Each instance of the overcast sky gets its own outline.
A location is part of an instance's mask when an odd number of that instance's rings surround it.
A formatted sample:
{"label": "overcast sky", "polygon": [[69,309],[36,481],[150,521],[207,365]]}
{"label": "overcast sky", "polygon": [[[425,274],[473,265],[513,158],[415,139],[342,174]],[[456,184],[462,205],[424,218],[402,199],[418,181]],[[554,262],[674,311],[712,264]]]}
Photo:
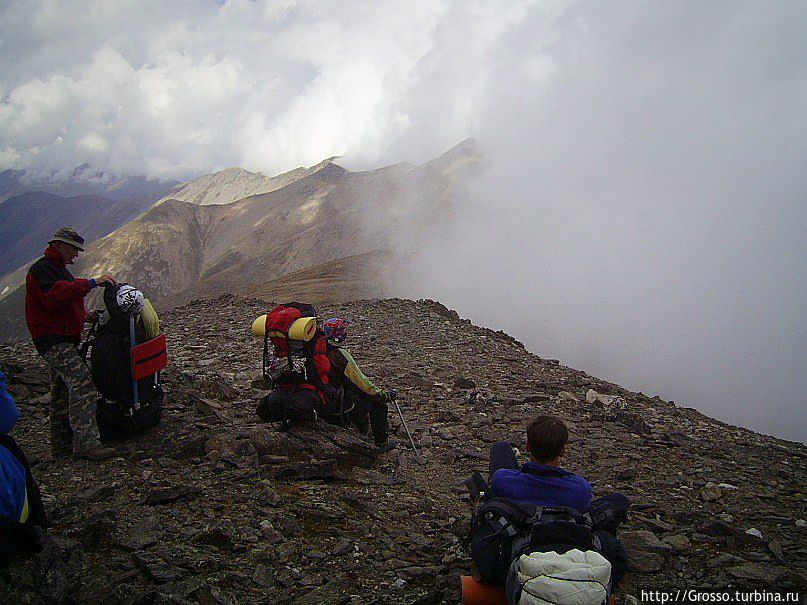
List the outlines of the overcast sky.
{"label": "overcast sky", "polygon": [[86,162],[114,173],[181,179],[235,165],[272,174],[339,154],[348,168],[367,168],[400,161],[425,162],[467,136],[475,136],[491,165],[474,187],[463,216],[422,251],[420,293],[438,298],[472,319],[514,334],[533,351],[635,389],[673,399],[730,422],[798,440],[807,440],[807,332],[806,309],[807,143],[807,2],[521,2],[517,1],[309,2],[47,2],[8,0],[0,4],[0,167],[54,173]]}

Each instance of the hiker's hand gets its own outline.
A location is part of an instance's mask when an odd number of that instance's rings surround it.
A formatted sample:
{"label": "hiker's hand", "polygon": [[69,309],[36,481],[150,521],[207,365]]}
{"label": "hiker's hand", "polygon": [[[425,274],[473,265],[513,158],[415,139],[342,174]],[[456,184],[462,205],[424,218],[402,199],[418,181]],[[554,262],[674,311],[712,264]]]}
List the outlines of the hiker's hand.
{"label": "hiker's hand", "polygon": [[394,400],[393,393],[395,392],[390,392],[381,390],[378,394],[378,398],[381,403],[388,403]]}
{"label": "hiker's hand", "polygon": [[106,284],[115,285],[119,284],[116,278],[110,274],[106,274],[99,278],[95,278],[96,286],[102,286]]}

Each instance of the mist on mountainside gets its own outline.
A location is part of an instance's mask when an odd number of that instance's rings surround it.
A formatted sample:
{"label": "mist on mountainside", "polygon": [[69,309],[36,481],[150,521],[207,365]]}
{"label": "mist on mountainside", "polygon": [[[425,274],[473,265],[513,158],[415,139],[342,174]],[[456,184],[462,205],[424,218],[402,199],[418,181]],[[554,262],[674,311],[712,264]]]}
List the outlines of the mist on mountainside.
{"label": "mist on mountainside", "polygon": [[158,2],[146,10],[117,5],[70,16],[68,32],[58,5],[11,0],[0,9],[0,169],[30,169],[32,173],[70,172],[80,161],[112,173],[183,179],[234,166],[273,175],[338,155],[340,165],[355,171],[403,161],[421,164],[471,135],[487,167],[449,207],[423,194],[418,217],[437,212],[438,218],[399,226],[394,246],[409,262],[410,272],[396,272],[390,286],[403,295],[437,298],[475,321],[510,332],[538,354],[754,429],[798,440],[807,438],[803,385],[807,361],[805,213],[807,138],[807,44],[801,32],[807,16],[805,3],[699,2],[609,4],[582,2],[417,2],[403,11],[393,2],[362,3]]}
{"label": "mist on mountainside", "polygon": [[[805,46],[784,13],[777,15],[762,7],[710,12],[693,28],[693,13],[682,5],[649,6],[630,16],[610,5],[573,12],[550,50],[532,36],[514,36],[509,73],[493,77],[477,140],[488,167],[459,204],[452,224],[418,240],[416,248],[399,243],[410,255],[413,271],[399,291],[437,298],[466,316],[519,337],[530,350],[632,388],[699,409],[726,421],[799,441],[807,439],[804,380],[807,369],[807,342],[804,226],[807,222],[804,127],[807,93],[803,64],[792,62],[792,49]],[[514,95],[513,80],[530,81],[529,58],[545,65],[548,77]]]}

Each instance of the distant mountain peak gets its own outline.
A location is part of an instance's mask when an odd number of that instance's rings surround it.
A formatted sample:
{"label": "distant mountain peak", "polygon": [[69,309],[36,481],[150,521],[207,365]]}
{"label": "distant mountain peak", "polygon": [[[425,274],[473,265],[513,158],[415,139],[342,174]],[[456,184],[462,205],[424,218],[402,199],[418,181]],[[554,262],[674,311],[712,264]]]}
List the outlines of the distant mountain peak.
{"label": "distant mountain peak", "polygon": [[269,178],[261,172],[252,172],[240,167],[229,167],[213,173],[213,176],[224,177],[234,176],[245,177],[249,178],[250,177],[259,176],[265,178]]}
{"label": "distant mountain peak", "polygon": [[12,197],[18,196],[28,191],[41,191],[65,197],[95,195],[115,200],[141,200],[150,202],[160,198],[175,185],[176,181],[163,182],[142,176],[117,176],[107,171],[95,169],[85,162],[71,170],[62,171],[48,175],[27,172],[23,170],[8,170],[0,172],[0,203]]}
{"label": "distant mountain peak", "polygon": [[168,195],[157,202],[162,203],[169,199],[174,199],[199,205],[218,205],[231,203],[251,196],[269,193],[280,189],[294,182],[315,174],[332,176],[346,173],[345,169],[332,162],[338,156],[332,156],[310,167],[302,167],[271,177],[259,172],[254,172],[238,167],[227,168],[214,173],[208,174],[178,186]]}
{"label": "distant mountain peak", "polygon": [[463,140],[436,158],[423,165],[439,169],[449,168],[457,163],[472,162],[477,163],[482,160],[482,153],[479,147],[479,142],[475,139],[470,137]]}

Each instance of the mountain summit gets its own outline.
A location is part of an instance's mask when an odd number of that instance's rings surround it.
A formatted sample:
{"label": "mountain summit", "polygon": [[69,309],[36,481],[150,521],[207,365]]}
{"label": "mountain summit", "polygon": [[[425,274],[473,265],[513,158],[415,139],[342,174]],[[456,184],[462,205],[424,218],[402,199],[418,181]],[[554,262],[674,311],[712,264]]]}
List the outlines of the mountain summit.
{"label": "mountain summit", "polygon": [[238,167],[225,169],[216,173],[205,175],[196,179],[178,186],[169,194],[159,200],[158,204],[171,199],[192,203],[198,205],[216,205],[227,204],[250,196],[268,193],[275,191],[321,170],[330,164],[334,158],[329,158],[311,167],[305,168],[301,167],[273,177],[269,177],[259,172],[252,172]]}

